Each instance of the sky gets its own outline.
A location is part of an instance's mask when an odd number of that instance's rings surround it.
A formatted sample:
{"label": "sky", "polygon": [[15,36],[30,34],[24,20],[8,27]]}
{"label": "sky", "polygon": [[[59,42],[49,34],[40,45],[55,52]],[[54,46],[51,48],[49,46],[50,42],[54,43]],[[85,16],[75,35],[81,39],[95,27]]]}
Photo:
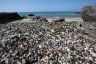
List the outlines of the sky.
{"label": "sky", "polygon": [[0,0],[0,12],[32,12],[47,11],[81,11],[81,10],[83,6],[96,4],[96,0]]}

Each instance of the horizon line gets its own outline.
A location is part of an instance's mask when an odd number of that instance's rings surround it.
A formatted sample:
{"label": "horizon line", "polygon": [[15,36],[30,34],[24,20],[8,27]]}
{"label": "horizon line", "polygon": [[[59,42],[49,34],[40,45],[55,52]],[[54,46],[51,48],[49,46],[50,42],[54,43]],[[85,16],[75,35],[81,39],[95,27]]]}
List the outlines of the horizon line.
{"label": "horizon line", "polygon": [[80,11],[0,11],[0,13],[3,12],[82,12]]}

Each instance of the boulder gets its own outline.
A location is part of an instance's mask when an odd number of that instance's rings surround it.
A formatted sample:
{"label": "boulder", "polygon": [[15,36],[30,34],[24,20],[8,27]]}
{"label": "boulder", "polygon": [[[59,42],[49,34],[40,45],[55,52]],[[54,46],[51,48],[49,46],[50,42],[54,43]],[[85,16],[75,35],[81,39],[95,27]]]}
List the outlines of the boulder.
{"label": "boulder", "polygon": [[5,12],[1,13],[0,14],[0,23],[7,23],[13,21],[22,19],[22,17],[17,14],[19,13],[13,12],[9,13]]}
{"label": "boulder", "polygon": [[43,22],[47,22],[49,21],[45,18],[43,17],[39,19],[41,20],[39,21]]}
{"label": "boulder", "polygon": [[36,21],[44,22],[48,22],[48,21],[45,17],[37,16],[33,16],[31,17],[27,17],[29,18]]}
{"label": "boulder", "polygon": [[22,16],[23,19],[27,19],[27,16]]}
{"label": "boulder", "polygon": [[61,18],[57,17],[52,21],[57,22],[64,22],[65,20],[65,18]]}
{"label": "boulder", "polygon": [[36,16],[34,14],[30,14],[27,16]]}
{"label": "boulder", "polygon": [[35,20],[40,20],[42,18],[39,16],[34,16],[30,17],[27,17],[32,19]]}
{"label": "boulder", "polygon": [[96,6],[85,6],[82,8],[81,15],[81,16],[85,23],[86,22],[96,22]]}
{"label": "boulder", "polygon": [[96,6],[86,6],[84,7],[83,8],[81,14],[81,16],[84,22],[84,26],[83,26],[86,32],[91,35],[91,36],[96,38],[96,33],[95,35],[96,31]]}

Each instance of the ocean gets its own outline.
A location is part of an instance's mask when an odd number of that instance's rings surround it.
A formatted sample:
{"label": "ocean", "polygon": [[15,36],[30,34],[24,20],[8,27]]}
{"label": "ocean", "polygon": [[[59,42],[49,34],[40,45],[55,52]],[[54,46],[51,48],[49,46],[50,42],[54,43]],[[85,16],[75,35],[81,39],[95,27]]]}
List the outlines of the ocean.
{"label": "ocean", "polygon": [[20,16],[27,16],[29,14],[33,14],[37,16],[48,17],[80,17],[81,16],[80,12],[18,12]]}

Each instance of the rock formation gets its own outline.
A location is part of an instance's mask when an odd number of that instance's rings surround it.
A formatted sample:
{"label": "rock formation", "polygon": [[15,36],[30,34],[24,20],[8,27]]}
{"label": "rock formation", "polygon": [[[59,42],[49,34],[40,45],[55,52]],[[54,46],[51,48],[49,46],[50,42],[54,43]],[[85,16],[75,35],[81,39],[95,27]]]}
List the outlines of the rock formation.
{"label": "rock formation", "polygon": [[10,13],[2,12],[4,13],[0,13],[0,23],[7,23],[15,20],[19,20],[23,18],[17,14],[19,13],[14,12]]}
{"label": "rock formation", "polygon": [[92,36],[96,38],[96,6],[85,6],[82,10],[81,16],[84,21],[84,25],[85,31],[91,35]]}
{"label": "rock formation", "polygon": [[96,6],[85,6],[82,8],[81,15],[81,16],[85,23],[86,22],[96,22]]}
{"label": "rock formation", "polygon": [[56,23],[59,22],[64,22],[65,20],[65,18],[61,18],[57,17],[52,21]]}
{"label": "rock formation", "polygon": [[27,16],[36,16],[34,14],[30,14]]}

